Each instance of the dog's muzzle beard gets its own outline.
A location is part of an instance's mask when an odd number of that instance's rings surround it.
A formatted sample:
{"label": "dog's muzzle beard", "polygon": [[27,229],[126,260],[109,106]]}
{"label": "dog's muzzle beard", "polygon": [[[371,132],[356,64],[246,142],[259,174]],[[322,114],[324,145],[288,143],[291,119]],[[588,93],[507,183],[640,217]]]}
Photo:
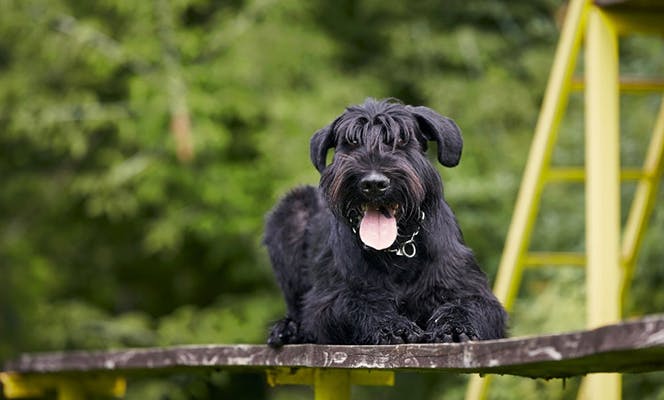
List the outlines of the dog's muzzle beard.
{"label": "dog's muzzle beard", "polygon": [[[340,167],[336,170],[326,171],[321,180],[321,186],[326,196],[327,202],[337,219],[348,225],[355,235],[360,246],[367,251],[385,252],[401,256],[414,257],[416,253],[415,239],[419,232],[424,216],[420,208],[421,198],[419,180],[418,176],[408,175],[409,179],[403,174],[385,174],[381,171],[372,170],[363,172],[353,169]],[[366,189],[365,179],[375,175],[380,179],[384,178],[390,183],[380,190]]]}

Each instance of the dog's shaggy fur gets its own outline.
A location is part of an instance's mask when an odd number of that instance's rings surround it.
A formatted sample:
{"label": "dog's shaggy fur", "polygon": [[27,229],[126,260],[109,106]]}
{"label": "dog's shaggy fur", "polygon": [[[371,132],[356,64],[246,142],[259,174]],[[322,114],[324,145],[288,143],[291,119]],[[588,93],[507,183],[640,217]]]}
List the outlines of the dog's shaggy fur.
{"label": "dog's shaggy fur", "polygon": [[[287,316],[273,325],[267,343],[273,347],[296,343],[349,344],[389,344],[431,342],[458,342],[501,338],[505,336],[506,312],[491,291],[470,249],[466,247],[454,215],[443,197],[443,186],[439,175],[426,156],[427,142],[436,141],[438,160],[443,166],[454,167],[461,157],[462,141],[459,129],[454,122],[426,107],[407,106],[394,101],[368,99],[364,104],[350,107],[331,124],[315,133],[310,144],[312,162],[321,174],[319,188],[308,186],[298,188],[287,194],[268,216],[264,241],[267,246],[275,274],[286,300]],[[326,164],[327,153],[333,147],[333,162]]]}

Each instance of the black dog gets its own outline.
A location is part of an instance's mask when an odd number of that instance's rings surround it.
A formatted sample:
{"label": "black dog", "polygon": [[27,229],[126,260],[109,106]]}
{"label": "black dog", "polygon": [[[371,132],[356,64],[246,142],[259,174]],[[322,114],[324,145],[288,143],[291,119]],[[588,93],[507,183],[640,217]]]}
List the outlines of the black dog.
{"label": "black dog", "polygon": [[[378,101],[369,98],[363,105],[350,107],[331,124],[315,133],[310,144],[311,160],[321,174],[320,187],[300,187],[285,196],[267,218],[265,239],[275,274],[286,300],[288,315],[273,326],[267,342],[273,347],[296,343],[358,344],[391,344],[425,342],[458,342],[501,338],[505,336],[506,313],[491,291],[470,249],[465,246],[457,222],[443,195],[443,185],[438,173],[425,154],[428,141],[437,141],[438,159],[443,166],[454,167],[461,157],[462,141],[459,129],[453,121],[425,107],[412,107],[388,100]],[[330,148],[335,148],[332,164],[326,165],[327,153]]]}

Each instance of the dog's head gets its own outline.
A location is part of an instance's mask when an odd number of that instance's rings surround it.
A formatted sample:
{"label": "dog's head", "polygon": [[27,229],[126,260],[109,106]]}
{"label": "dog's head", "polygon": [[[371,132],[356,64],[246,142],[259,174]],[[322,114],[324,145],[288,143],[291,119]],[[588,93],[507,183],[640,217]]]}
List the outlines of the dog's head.
{"label": "dog's head", "polygon": [[[462,141],[460,130],[454,122],[429,108],[408,106],[394,101],[367,99],[364,104],[350,107],[331,124],[315,133],[311,140],[310,151],[312,162],[321,174],[321,187],[334,214],[347,222],[357,231],[366,246],[380,250],[390,247],[400,235],[408,235],[421,218],[423,203],[432,196],[441,197],[442,187],[439,175],[426,156],[428,141],[437,141],[438,160],[443,166],[452,167],[458,164],[461,155]],[[326,164],[327,152],[334,147],[334,156],[330,165]]]}

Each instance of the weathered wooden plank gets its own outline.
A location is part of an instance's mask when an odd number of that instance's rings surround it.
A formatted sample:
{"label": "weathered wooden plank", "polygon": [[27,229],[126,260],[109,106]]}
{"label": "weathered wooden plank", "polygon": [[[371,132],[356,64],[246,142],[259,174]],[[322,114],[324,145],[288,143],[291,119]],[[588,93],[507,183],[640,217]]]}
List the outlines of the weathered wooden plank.
{"label": "weathered wooden plank", "polygon": [[82,351],[26,354],[5,364],[4,371],[23,373],[111,372],[123,373],[127,372],[169,370],[176,368],[242,368],[265,369],[272,367],[292,367],[445,371],[453,373],[491,373],[543,378],[566,377],[596,372],[639,372],[664,370],[664,314],[585,331],[543,336],[539,336],[460,344],[411,344],[387,346],[294,345],[275,350],[263,345],[210,345],[95,351]]}
{"label": "weathered wooden plank", "polygon": [[628,7],[634,9],[664,9],[664,1],[660,0],[595,0],[594,3],[601,7],[608,7],[615,6]]}

